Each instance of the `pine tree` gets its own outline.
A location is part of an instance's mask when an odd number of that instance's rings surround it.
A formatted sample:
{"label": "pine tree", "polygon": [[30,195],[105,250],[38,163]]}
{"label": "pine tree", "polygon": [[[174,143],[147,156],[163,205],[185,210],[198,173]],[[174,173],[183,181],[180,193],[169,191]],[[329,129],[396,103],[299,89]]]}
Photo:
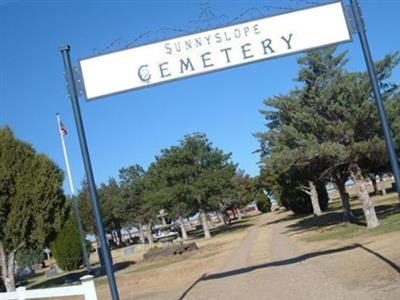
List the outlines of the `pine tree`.
{"label": "pine tree", "polygon": [[147,210],[153,214],[162,208],[166,209],[174,217],[182,217],[186,214],[198,212],[202,223],[205,237],[209,238],[211,237],[206,216],[206,212],[218,209],[219,204],[232,189],[232,179],[235,174],[236,166],[230,160],[230,154],[226,154],[221,150],[213,147],[212,145],[204,134],[194,134],[186,136],[178,145],[162,150],[161,155],[157,157],[155,162],[150,165],[145,178],[146,183],[145,202],[147,205]]}
{"label": "pine tree", "polygon": [[[367,75],[359,72],[348,72],[343,68],[347,61],[345,53],[335,54],[335,48],[328,48],[309,52],[299,60],[301,67],[298,80],[303,84],[302,88],[296,89],[287,95],[274,97],[264,102],[267,106],[275,108],[262,111],[267,121],[268,132],[257,134],[261,144],[260,149],[265,165],[273,168],[268,174],[274,174],[275,182],[281,185],[290,178],[293,185],[302,186],[291,176],[293,169],[300,169],[302,178],[307,177],[313,181],[310,175],[315,173],[314,178],[331,178],[335,181],[342,199],[344,216],[344,220],[351,220],[353,216],[351,210],[348,196],[345,190],[345,183],[348,177],[352,176],[357,186],[359,198],[363,205],[368,227],[375,227],[379,225],[373,206],[366,191],[361,167],[367,165],[371,166],[376,157],[385,157],[383,150],[383,141]],[[395,85],[386,82],[394,68],[398,63],[398,54],[387,55],[382,61],[377,63],[377,68],[383,94],[387,98],[396,89]],[[285,190],[282,187],[280,197]]]}

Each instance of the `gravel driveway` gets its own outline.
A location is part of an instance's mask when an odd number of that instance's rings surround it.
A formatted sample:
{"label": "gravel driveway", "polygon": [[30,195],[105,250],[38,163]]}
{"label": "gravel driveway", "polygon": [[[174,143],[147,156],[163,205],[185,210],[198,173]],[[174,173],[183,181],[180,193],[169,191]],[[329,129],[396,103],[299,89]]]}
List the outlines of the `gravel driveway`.
{"label": "gravel driveway", "polygon": [[[204,274],[183,292],[178,299],[193,300],[264,299],[294,299],[321,300],[330,299],[334,300],[353,299],[367,300],[372,299],[400,299],[400,287],[399,274],[388,265],[354,244],[350,245],[332,248],[322,251],[307,252],[303,250],[295,240],[289,237],[284,223],[276,222],[281,216],[274,214],[268,214],[267,218],[261,218],[259,223],[249,228],[246,235],[222,268],[211,274]],[[347,280],[340,280],[335,271],[335,260],[363,256],[367,259],[375,259],[379,267],[389,272],[393,272],[397,279],[397,283],[377,289],[366,281],[365,285],[353,284]],[[373,277],[374,270],[369,270],[370,274],[359,274],[365,277],[367,275]],[[265,225],[267,219],[269,225]]]}

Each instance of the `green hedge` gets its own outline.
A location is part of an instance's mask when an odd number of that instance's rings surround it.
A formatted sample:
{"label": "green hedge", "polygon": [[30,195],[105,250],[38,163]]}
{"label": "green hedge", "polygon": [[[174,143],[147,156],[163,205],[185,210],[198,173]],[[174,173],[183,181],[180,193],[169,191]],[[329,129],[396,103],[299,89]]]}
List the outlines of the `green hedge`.
{"label": "green hedge", "polygon": [[269,201],[268,201],[266,197],[260,197],[257,201],[256,203],[257,207],[258,210],[263,213],[266,213],[270,211],[271,205]]}
{"label": "green hedge", "polygon": [[71,218],[65,223],[62,229],[58,234],[56,240],[51,244],[51,249],[53,256],[56,260],[59,267],[65,271],[69,271],[78,269],[83,263],[83,257],[78,227],[75,219]]}

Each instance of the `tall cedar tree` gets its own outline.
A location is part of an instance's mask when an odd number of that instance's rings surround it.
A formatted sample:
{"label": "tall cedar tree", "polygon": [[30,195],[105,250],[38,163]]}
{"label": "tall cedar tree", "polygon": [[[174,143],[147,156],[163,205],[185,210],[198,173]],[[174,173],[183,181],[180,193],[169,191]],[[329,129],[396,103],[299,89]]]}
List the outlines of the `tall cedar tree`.
{"label": "tall cedar tree", "polygon": [[62,170],[44,155],[36,153],[32,146],[17,139],[9,127],[0,128],[0,254],[1,276],[8,292],[15,289],[14,272],[16,253],[23,248],[32,248],[39,249],[47,246],[61,227],[66,218],[66,203],[62,188],[64,176]]}
{"label": "tall cedar tree", "polygon": [[68,271],[77,270],[83,263],[83,259],[82,246],[78,229],[76,220],[71,216],[64,225],[54,241],[51,244],[51,250],[53,255],[56,260],[59,267],[63,270]]}

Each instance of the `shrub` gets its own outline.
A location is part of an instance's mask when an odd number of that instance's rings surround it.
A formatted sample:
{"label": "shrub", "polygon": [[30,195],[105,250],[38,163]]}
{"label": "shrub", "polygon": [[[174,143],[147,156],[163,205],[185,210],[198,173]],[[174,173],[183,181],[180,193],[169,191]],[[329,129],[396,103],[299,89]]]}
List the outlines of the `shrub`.
{"label": "shrub", "polygon": [[19,267],[26,268],[30,268],[35,264],[41,263],[45,258],[45,254],[43,250],[42,249],[28,248],[24,248],[17,252],[16,256],[16,260]]}
{"label": "shrub", "polygon": [[288,187],[284,189],[283,190],[281,196],[281,202],[283,206],[291,210],[296,214],[305,214],[312,213],[312,207],[310,197],[304,192],[298,188],[294,187]]}
{"label": "shrub", "polygon": [[79,268],[79,266],[83,264],[83,257],[80,239],[78,228],[75,219],[70,218],[64,225],[60,232],[58,233],[57,237],[51,246],[51,250],[53,255],[57,262],[58,266],[62,269],[66,271],[75,270]]}
{"label": "shrub", "polygon": [[265,213],[270,211],[271,205],[269,201],[268,201],[266,197],[259,197],[261,198],[257,199],[256,206],[257,204],[257,208],[260,212]]}

